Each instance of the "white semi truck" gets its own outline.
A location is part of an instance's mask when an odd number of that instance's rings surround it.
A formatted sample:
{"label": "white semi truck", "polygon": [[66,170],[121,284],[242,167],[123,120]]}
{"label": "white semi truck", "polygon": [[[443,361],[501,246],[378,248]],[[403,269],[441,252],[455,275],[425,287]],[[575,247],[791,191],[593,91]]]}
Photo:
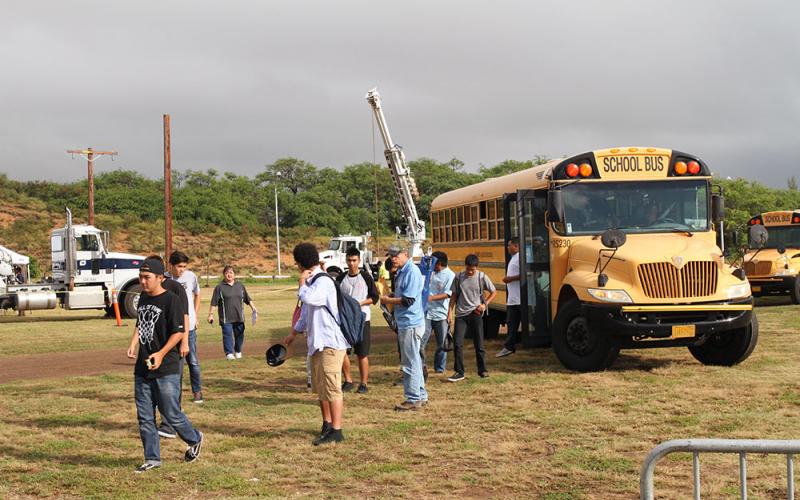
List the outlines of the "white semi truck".
{"label": "white semi truck", "polygon": [[107,248],[108,232],[100,230],[93,226],[72,223],[72,215],[68,208],[66,227],[53,230],[51,236],[52,277],[46,282],[14,284],[7,281],[0,282],[0,309],[35,310],[54,309],[59,305],[68,310],[91,309],[104,309],[111,313],[114,299],[118,300],[121,312],[130,317],[135,317],[139,294],[141,290],[138,280],[138,269],[145,257],[139,255],[109,252]]}

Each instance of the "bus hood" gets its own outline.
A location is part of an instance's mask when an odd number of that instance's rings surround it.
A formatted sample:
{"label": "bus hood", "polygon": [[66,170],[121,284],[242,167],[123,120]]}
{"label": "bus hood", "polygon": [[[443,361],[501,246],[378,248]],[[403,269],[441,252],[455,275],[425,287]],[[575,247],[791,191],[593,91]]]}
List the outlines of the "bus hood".
{"label": "bus hood", "polygon": [[794,248],[789,248],[782,254],[775,249],[770,248],[756,252],[751,250],[747,252],[744,258],[744,269],[747,277],[784,276],[797,274],[800,270],[800,249]]}
{"label": "bus hood", "polygon": [[[576,241],[570,246],[568,272],[564,283],[571,285],[582,299],[590,300],[586,288],[598,288],[599,269],[606,266],[603,272],[609,279],[604,288],[626,290],[634,303],[646,303],[655,301],[696,299],[709,300],[726,300],[728,287],[743,282],[731,275],[732,268],[723,262],[721,251],[713,241],[713,235],[697,233],[692,237],[678,233],[661,234],[642,234],[628,235],[626,243],[616,251],[609,261],[612,251],[604,247],[599,239],[589,237]],[[603,256],[598,267],[598,255],[602,249]]]}

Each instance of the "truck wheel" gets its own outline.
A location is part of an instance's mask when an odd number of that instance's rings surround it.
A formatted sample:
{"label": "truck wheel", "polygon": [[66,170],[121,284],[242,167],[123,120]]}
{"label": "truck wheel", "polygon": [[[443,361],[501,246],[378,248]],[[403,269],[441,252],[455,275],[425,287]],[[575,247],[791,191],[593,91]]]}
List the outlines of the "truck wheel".
{"label": "truck wheel", "polygon": [[137,318],[137,311],[139,296],[142,290],[141,285],[137,283],[124,290],[123,301],[123,311],[126,316],[130,318]]}
{"label": "truck wheel", "polygon": [[800,274],[794,280],[794,284],[791,293],[790,293],[793,304],[800,304]]}
{"label": "truck wheel", "polygon": [[619,347],[613,346],[608,337],[600,334],[591,328],[586,318],[582,316],[580,302],[577,298],[573,297],[566,302],[560,309],[553,324],[552,337],[552,344],[554,352],[561,363],[568,369],[583,372],[600,371],[609,367],[619,355]]}
{"label": "truck wheel", "polygon": [[689,347],[691,354],[699,361],[705,365],[731,366],[741,362],[748,358],[753,351],[758,341],[759,326],[757,316],[753,314],[749,325],[735,330],[714,334],[702,345]]}

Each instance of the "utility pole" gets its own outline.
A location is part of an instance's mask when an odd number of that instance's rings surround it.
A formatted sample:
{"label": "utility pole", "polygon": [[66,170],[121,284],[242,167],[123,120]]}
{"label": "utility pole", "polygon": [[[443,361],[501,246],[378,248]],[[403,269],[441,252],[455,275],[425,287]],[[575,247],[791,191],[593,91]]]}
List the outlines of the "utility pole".
{"label": "utility pole", "polygon": [[88,148],[84,150],[67,150],[66,152],[73,155],[78,154],[86,158],[87,162],[88,188],[88,224],[94,226],[94,185],[93,164],[96,155],[98,156],[109,155],[113,157],[118,154],[116,151],[96,151],[91,148]]}
{"label": "utility pole", "polygon": [[172,210],[171,187],[171,156],[170,133],[170,118],[169,114],[163,114],[164,156],[164,189],[165,211],[165,260],[168,260],[172,252]]}

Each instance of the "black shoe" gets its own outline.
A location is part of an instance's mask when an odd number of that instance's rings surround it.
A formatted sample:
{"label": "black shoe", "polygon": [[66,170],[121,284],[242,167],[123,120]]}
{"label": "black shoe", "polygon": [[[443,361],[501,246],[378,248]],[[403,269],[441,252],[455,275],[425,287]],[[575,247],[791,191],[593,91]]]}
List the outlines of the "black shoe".
{"label": "black shoe", "polygon": [[482,371],[484,372],[480,372],[479,375],[482,378],[488,378],[489,376],[489,372],[487,371]]}
{"label": "black shoe", "polygon": [[341,430],[342,429],[336,430],[331,428],[330,431],[311,442],[315,446],[317,446],[334,442],[341,442],[345,439]]}
{"label": "black shoe", "polygon": [[345,381],[342,385],[342,391],[345,392],[350,392],[355,388],[355,384],[352,382]]}
{"label": "black shoe", "polygon": [[456,382],[464,380],[465,377],[464,374],[458,373],[456,372],[447,379],[448,382]]}
{"label": "black shoe", "polygon": [[364,394],[368,392],[368,388],[366,384],[362,383],[361,383],[356,391],[356,392],[360,394]]}
{"label": "black shoe", "polygon": [[158,429],[158,434],[162,437],[168,439],[175,439],[177,436],[176,432],[168,425],[166,423],[162,422]]}
{"label": "black shoe", "polygon": [[331,422],[325,421],[323,421],[322,427],[321,429],[320,436],[322,436],[329,432],[332,428],[332,426]]}
{"label": "black shoe", "polygon": [[188,447],[185,453],[185,462],[192,462],[196,460],[200,455],[201,447],[203,443],[203,434],[198,431],[199,437],[200,435],[200,440],[195,444]]}

